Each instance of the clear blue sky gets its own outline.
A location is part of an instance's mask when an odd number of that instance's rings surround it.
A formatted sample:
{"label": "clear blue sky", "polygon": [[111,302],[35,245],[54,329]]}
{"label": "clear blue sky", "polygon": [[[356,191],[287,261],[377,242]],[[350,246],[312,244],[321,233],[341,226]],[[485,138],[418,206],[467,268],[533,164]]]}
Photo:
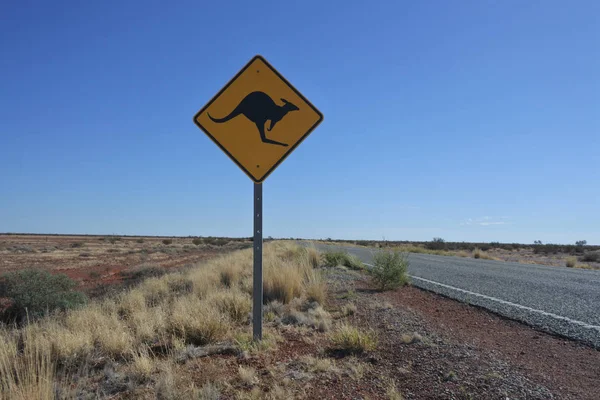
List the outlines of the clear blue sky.
{"label": "clear blue sky", "polygon": [[392,1],[382,2],[320,1],[225,2],[25,1],[3,1],[0,11],[0,232],[26,232],[251,236],[253,183],[192,123],[192,116],[255,54],[261,54],[325,114],[324,122],[265,182],[264,234],[276,237],[358,238],[410,240],[501,241],[571,243],[578,239],[600,244],[600,1]]}

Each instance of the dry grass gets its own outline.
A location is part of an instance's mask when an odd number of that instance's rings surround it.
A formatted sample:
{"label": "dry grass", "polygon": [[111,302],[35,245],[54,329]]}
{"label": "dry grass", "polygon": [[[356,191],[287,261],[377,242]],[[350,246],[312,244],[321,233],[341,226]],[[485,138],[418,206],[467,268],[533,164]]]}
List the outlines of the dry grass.
{"label": "dry grass", "polygon": [[300,358],[300,362],[305,365],[308,371],[314,373],[320,373],[336,371],[337,369],[334,362],[329,358],[316,358],[311,355],[305,355]]}
{"label": "dry grass", "polygon": [[289,303],[294,298],[300,296],[302,292],[303,276],[303,270],[298,265],[291,262],[286,262],[280,265],[272,260],[265,259],[265,265],[263,285],[264,295],[264,299],[268,302],[277,300],[285,304]]}
{"label": "dry grass", "polygon": [[131,362],[131,371],[133,378],[140,382],[144,382],[150,379],[155,369],[155,364],[153,358],[149,354],[148,349],[143,349],[139,351],[134,353]]}
{"label": "dry grass", "polygon": [[228,331],[230,322],[228,315],[222,314],[213,302],[199,299],[193,295],[188,295],[177,299],[173,304],[168,319],[168,329],[185,340],[186,343],[197,345],[205,345],[216,341],[225,337]]}
{"label": "dry grass", "polygon": [[416,245],[412,245],[406,244],[408,245],[404,245],[393,247],[393,250],[403,253],[409,253],[428,254],[446,256],[453,256],[456,254],[450,251],[444,250],[434,250],[428,249],[424,247]]}
{"label": "dry grass", "polygon": [[229,316],[232,321],[239,324],[248,322],[252,307],[251,297],[246,293],[241,292],[239,289],[229,289],[215,292],[210,295],[207,300],[211,302],[223,313]]}
{"label": "dry grass", "polygon": [[257,377],[255,369],[251,367],[245,367],[240,365],[238,368],[238,373],[239,381],[244,385],[248,386],[252,386],[258,383],[258,377]]}
{"label": "dry grass", "polygon": [[575,266],[575,268],[584,269],[595,269],[595,268],[588,264],[578,263]]}
{"label": "dry grass", "polygon": [[341,313],[343,317],[354,315],[357,311],[357,307],[356,305],[352,303],[348,303],[341,308]]}
{"label": "dry grass", "polygon": [[414,334],[403,334],[401,337],[401,341],[405,344],[409,344],[421,342],[423,339],[421,335],[417,333],[412,333]]}
{"label": "dry grass", "polygon": [[336,351],[340,351],[344,353],[354,354],[358,354],[375,349],[377,342],[374,332],[370,330],[363,330],[353,326],[344,323],[338,327],[331,335],[332,349]]}
{"label": "dry grass", "polygon": [[355,357],[349,357],[346,362],[346,372],[347,376],[354,380],[359,380],[363,378],[365,373],[368,368],[367,364],[360,361]]}
{"label": "dry grass", "polygon": [[214,384],[209,382],[205,384],[196,392],[194,397],[199,400],[219,400],[221,397],[221,393],[218,387]]}
{"label": "dry grass", "polygon": [[53,380],[55,368],[49,348],[36,339],[34,329],[25,328],[22,337],[24,346],[22,351],[18,351],[18,338],[10,332],[3,331],[0,340],[0,398],[19,400],[28,400],[32,399],[49,400],[54,399],[54,393]]}
{"label": "dry grass", "polygon": [[396,382],[392,379],[388,384],[386,391],[386,396],[387,396],[389,400],[403,400],[404,398],[401,393],[397,390],[396,386]]}
{"label": "dry grass", "polygon": [[496,260],[498,261],[499,259],[490,255],[484,251],[481,250],[477,248],[476,247],[473,251],[473,258],[477,259],[492,260]]}
{"label": "dry grass", "polygon": [[307,300],[312,302],[315,301],[320,304],[324,304],[327,296],[327,285],[322,275],[319,271],[309,270],[306,274],[304,287],[305,286]]}
{"label": "dry grass", "polygon": [[[246,346],[253,351],[263,351],[276,346],[277,334],[269,332],[261,343],[256,344],[249,339],[249,325],[252,260],[252,251],[248,249],[229,254],[187,271],[148,278],[137,286],[111,298],[93,301],[85,307],[42,319],[23,328],[0,330],[0,399],[54,399],[54,385],[60,385],[59,375],[67,368],[88,368],[88,362],[93,359],[113,360],[136,382],[154,386],[157,399],[188,398],[215,398],[219,391],[210,385],[192,392],[178,390],[171,356],[184,349],[186,344],[204,345],[246,334]],[[320,264],[320,254],[313,248],[300,249],[289,243],[270,243],[265,246],[264,263],[265,299],[280,301],[266,306],[276,319],[305,303],[312,305],[301,314],[308,327],[324,331],[330,328],[330,315],[318,305],[324,303],[327,291],[324,279],[314,268]],[[149,351],[149,346],[164,342],[164,352],[156,356]],[[240,370],[240,378],[249,385],[256,381],[247,370]],[[314,368],[326,368],[320,364]]]}
{"label": "dry grass", "polygon": [[313,246],[310,246],[305,248],[306,256],[308,260],[309,265],[311,265],[311,267],[316,268],[320,265],[321,261],[321,255],[319,251]]}
{"label": "dry grass", "polygon": [[566,267],[573,268],[577,265],[577,259],[574,257],[568,257],[566,261]]}
{"label": "dry grass", "polygon": [[156,384],[155,389],[156,399],[161,400],[176,400],[180,397],[176,386],[173,363],[168,362],[164,362],[160,367],[161,372]]}

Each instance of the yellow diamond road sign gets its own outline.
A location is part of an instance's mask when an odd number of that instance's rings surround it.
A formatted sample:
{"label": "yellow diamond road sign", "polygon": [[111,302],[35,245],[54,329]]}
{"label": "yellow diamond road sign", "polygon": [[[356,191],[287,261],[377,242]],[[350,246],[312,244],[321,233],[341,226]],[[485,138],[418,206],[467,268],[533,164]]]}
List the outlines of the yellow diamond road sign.
{"label": "yellow diamond road sign", "polygon": [[194,116],[194,121],[253,181],[260,183],[322,122],[323,116],[313,105],[261,56],[255,56],[235,77]]}

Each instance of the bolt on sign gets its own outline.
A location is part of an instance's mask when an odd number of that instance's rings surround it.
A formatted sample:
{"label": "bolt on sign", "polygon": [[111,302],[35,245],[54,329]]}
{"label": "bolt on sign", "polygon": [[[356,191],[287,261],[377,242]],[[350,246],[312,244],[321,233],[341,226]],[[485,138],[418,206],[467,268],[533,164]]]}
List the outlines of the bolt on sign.
{"label": "bolt on sign", "polygon": [[273,67],[261,56],[257,55],[214,96],[194,117],[195,124],[201,129],[256,183],[260,183],[323,121],[323,115]]}

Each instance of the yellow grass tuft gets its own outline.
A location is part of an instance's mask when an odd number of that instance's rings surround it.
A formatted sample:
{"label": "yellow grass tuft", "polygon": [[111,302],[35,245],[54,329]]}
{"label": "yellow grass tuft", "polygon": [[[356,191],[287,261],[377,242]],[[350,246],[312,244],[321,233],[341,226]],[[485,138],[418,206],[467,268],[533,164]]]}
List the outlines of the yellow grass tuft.
{"label": "yellow grass tuft", "polygon": [[331,334],[331,338],[333,349],[347,353],[358,354],[366,351],[370,351],[375,349],[377,342],[374,332],[370,330],[363,330],[347,324],[342,324]]}
{"label": "yellow grass tuft", "polygon": [[488,253],[477,248],[476,247],[473,251],[473,258],[478,259],[492,260],[496,260],[498,261],[499,259],[488,254]]}
{"label": "yellow grass tuft", "polygon": [[148,350],[145,348],[138,351],[133,352],[133,356],[131,362],[131,371],[134,378],[135,379],[140,382],[144,382],[150,379],[155,369],[155,364],[153,358],[149,354]]}
{"label": "yellow grass tuft", "polygon": [[228,315],[233,322],[240,323],[245,323],[249,321],[249,317],[252,307],[251,297],[246,293],[244,293],[238,289],[229,289],[227,290],[222,290],[209,295],[210,296],[206,299],[211,302],[223,313]]}
{"label": "yellow grass tuft", "polygon": [[135,340],[138,343],[149,343],[162,336],[166,333],[167,327],[167,319],[165,310],[162,306],[158,306],[149,309],[145,309],[141,312],[136,313],[127,321],[134,334]]}
{"label": "yellow grass tuft", "polygon": [[118,305],[119,313],[125,318],[130,318],[135,315],[146,311],[146,297],[144,292],[140,289],[137,288],[124,293],[118,298]]}
{"label": "yellow grass tuft", "polygon": [[101,350],[110,356],[117,358],[125,357],[129,355],[133,347],[134,341],[133,333],[116,314],[105,315],[101,325],[98,325],[94,331],[95,340]]}
{"label": "yellow grass tuft", "polygon": [[245,367],[240,365],[238,368],[238,374],[240,382],[245,385],[250,386],[254,385],[258,383],[258,378],[257,378],[255,369],[251,367]]}
{"label": "yellow grass tuft", "polygon": [[307,300],[311,301],[311,302],[315,301],[320,304],[324,304],[327,296],[327,285],[322,275],[319,271],[313,270],[307,270],[305,280],[306,294]]}
{"label": "yellow grass tuft", "polygon": [[203,345],[211,343],[222,338],[227,334],[230,322],[228,317],[222,314],[214,304],[207,300],[201,300],[193,295],[187,295],[176,300],[173,304],[168,320],[169,329],[175,334],[183,338],[186,343],[197,345]]}
{"label": "yellow grass tuft", "polygon": [[278,262],[270,257],[265,257],[265,265],[263,285],[264,297],[266,302],[277,300],[285,304],[289,303],[292,299],[301,295],[303,283],[303,268],[298,267],[298,265],[290,262]]}
{"label": "yellow grass tuft", "polygon": [[188,277],[192,283],[192,291],[197,297],[201,298],[205,297],[209,293],[215,291],[219,282],[219,271],[213,268],[198,268],[189,272]]}
{"label": "yellow grass tuft", "polygon": [[0,331],[0,398],[19,400],[28,400],[32,399],[49,400],[54,399],[54,384],[53,379],[55,368],[49,347],[34,339],[35,329],[26,328],[22,332],[23,351],[18,353],[18,339],[15,335],[5,331]]}
{"label": "yellow grass tuft", "polygon": [[401,393],[397,390],[396,386],[396,382],[393,380],[391,380],[388,385],[387,389],[386,390],[386,396],[387,396],[389,400],[404,400],[404,398]]}
{"label": "yellow grass tuft", "polygon": [[308,371],[315,373],[320,373],[332,371],[336,369],[335,364],[331,359],[327,358],[316,358],[311,355],[305,355],[300,358],[300,361],[306,366]]}
{"label": "yellow grass tuft", "polygon": [[139,289],[144,295],[145,301],[148,306],[154,306],[158,304],[167,297],[170,291],[167,278],[163,276],[164,277],[156,278],[156,277],[147,279],[140,285]]}

